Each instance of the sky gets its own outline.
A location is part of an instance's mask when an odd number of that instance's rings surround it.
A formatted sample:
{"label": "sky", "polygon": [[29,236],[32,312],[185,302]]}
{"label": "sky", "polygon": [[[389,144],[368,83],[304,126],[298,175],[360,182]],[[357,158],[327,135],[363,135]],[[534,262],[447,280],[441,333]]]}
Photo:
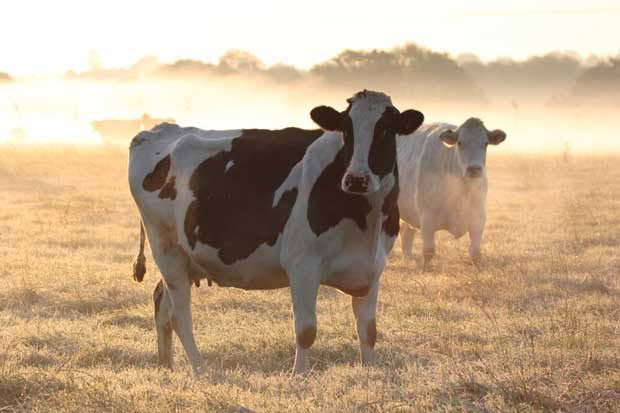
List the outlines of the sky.
{"label": "sky", "polygon": [[473,53],[486,61],[502,57],[517,59],[553,51],[574,51],[585,57],[594,54],[603,56],[620,54],[620,0],[577,0],[466,1],[383,1],[379,2],[319,0],[306,2],[269,0],[255,1],[127,1],[109,0],[105,2],[4,0],[0,24],[0,72],[7,72],[13,76],[37,76],[86,70],[95,63],[105,68],[129,66],[145,55],[156,56],[165,63],[187,58],[214,62],[229,49],[249,51],[267,64],[284,63],[304,68],[328,59],[345,49],[391,48],[410,42],[455,56],[462,53]]}

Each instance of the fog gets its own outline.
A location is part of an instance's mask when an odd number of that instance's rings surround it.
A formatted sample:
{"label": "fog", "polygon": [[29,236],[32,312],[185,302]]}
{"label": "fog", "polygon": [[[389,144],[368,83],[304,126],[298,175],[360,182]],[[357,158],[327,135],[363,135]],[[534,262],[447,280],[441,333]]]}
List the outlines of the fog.
{"label": "fog", "polygon": [[489,129],[502,128],[509,137],[500,150],[520,152],[607,152],[620,150],[613,123],[620,107],[620,58],[582,57],[575,54],[558,52],[517,61],[506,58],[483,63],[475,54],[451,55],[408,44],[389,50],[346,50],[306,71],[284,64],[267,66],[257,57],[245,51],[231,50],[214,63],[192,60],[161,62],[156,57],[146,56],[128,68],[106,68],[95,51],[89,57],[90,70],[83,72],[69,72],[61,76],[40,78],[21,78],[15,74],[0,73],[0,142],[14,144],[57,143],[101,144],[127,144],[134,134],[160,120],[173,120],[180,124],[212,129],[241,128],[279,128],[289,126],[314,128],[308,113],[314,106],[326,104],[342,110],[346,107],[345,99],[360,89],[380,90],[390,95],[398,109],[415,108],[424,112],[427,122],[442,121],[460,124],[472,115],[481,118]]}

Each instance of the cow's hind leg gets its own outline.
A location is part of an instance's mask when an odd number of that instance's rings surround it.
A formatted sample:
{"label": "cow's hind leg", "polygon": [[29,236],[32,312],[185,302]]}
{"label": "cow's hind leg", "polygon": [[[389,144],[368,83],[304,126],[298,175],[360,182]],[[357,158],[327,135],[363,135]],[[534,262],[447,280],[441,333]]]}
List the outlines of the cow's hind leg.
{"label": "cow's hind leg", "polygon": [[171,307],[170,324],[182,343],[186,354],[191,364],[194,375],[201,375],[203,371],[201,358],[194,338],[192,321],[191,304],[191,287],[192,283],[189,271],[189,258],[179,246],[164,240],[153,248],[154,256],[165,280],[165,292],[170,300]]}
{"label": "cow's hind leg", "polygon": [[421,229],[423,245],[423,270],[427,271],[431,269],[431,262],[435,254],[435,230],[428,230],[429,226],[426,226],[423,224]]}
{"label": "cow's hind leg", "polygon": [[154,318],[157,335],[159,360],[159,364],[172,370],[173,366],[172,337],[171,312],[171,302],[166,288],[162,279],[160,280],[153,292],[154,312]]}
{"label": "cow's hind leg", "polygon": [[376,357],[374,348],[375,346],[377,333],[376,324],[376,308],[378,288],[379,283],[377,281],[366,297],[352,297],[352,307],[356,322],[356,327],[360,345],[360,351],[361,363],[364,365],[371,365],[375,363]]}
{"label": "cow's hind leg", "polygon": [[173,313],[171,319],[171,325],[181,342],[192,367],[193,372],[195,376],[200,376],[203,372],[201,357],[196,344],[193,332],[193,326],[191,308],[191,282],[184,273],[185,279],[175,280],[175,283],[168,282],[168,290],[172,303]]}
{"label": "cow's hind leg", "polygon": [[405,222],[402,222],[400,229],[401,247],[405,261],[409,261],[413,258],[412,251],[413,243],[416,230],[409,225]]}

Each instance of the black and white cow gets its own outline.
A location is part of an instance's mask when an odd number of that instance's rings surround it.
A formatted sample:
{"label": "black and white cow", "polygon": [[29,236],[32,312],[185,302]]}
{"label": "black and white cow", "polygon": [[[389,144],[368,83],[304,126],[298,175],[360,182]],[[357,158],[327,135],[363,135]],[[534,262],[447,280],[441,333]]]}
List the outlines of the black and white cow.
{"label": "black and white cow", "polygon": [[202,372],[201,358],[194,339],[190,303],[190,285],[204,278],[221,286],[264,290],[290,286],[295,320],[296,350],[294,374],[306,370],[306,355],[316,336],[316,302],[319,285],[329,285],[351,295],[363,363],[372,363],[375,358],[376,323],[375,318],[379,279],[399,230],[397,199],[399,191],[395,135],[412,133],[423,121],[423,115],[414,109],[400,113],[384,93],[364,91],[347,100],[349,105],[343,113],[325,105],[314,108],[309,115],[324,130],[305,130],[294,128],[279,130],[246,129],[242,130],[208,131],[163,123],[134,137],[129,150],[129,185],[142,219],[140,250],[134,264],[134,277],[140,282],[145,272],[144,227],[156,262],[163,276],[153,294],[160,363],[172,368],[171,335],[173,329],[179,337],[196,375]]}

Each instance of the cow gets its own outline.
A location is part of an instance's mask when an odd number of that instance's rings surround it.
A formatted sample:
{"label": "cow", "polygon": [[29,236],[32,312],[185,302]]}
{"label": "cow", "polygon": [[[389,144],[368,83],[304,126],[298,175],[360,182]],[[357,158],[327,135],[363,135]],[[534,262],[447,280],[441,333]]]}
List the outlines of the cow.
{"label": "cow", "polygon": [[435,232],[446,229],[457,239],[469,231],[470,239],[469,255],[474,265],[478,265],[481,257],[481,243],[486,217],[486,202],[488,187],[486,168],[486,153],[488,144],[497,145],[506,140],[506,134],[501,130],[488,131],[481,120],[476,118],[470,118],[458,127],[445,123],[435,123],[422,125],[412,136],[397,136],[398,166],[401,182],[401,192],[398,203],[402,221],[400,232],[403,255],[406,260],[412,259],[412,245],[416,229],[421,229],[423,245],[423,268],[428,270],[435,252]]}
{"label": "cow", "polygon": [[409,135],[423,123],[423,114],[416,110],[398,111],[386,94],[364,90],[347,100],[348,106],[342,113],[328,106],[316,106],[309,114],[320,130],[289,128],[278,130],[251,129],[214,131],[164,124],[138,134],[129,146],[129,186],[141,217],[139,251],[134,264],[134,279],[141,281],[145,272],[144,242],[145,232],[162,277],[153,294],[160,365],[172,368],[171,338],[173,329],[180,339],[196,376],[205,372],[194,338],[191,311],[191,285],[204,278],[221,286],[252,290],[263,290],[290,287],[293,306],[296,349],[293,374],[305,373],[307,352],[316,339],[316,304],[319,285],[332,286],[351,296],[363,365],[375,362],[376,323],[375,318],[379,279],[399,230],[398,195],[399,191],[396,146],[396,134]]}

